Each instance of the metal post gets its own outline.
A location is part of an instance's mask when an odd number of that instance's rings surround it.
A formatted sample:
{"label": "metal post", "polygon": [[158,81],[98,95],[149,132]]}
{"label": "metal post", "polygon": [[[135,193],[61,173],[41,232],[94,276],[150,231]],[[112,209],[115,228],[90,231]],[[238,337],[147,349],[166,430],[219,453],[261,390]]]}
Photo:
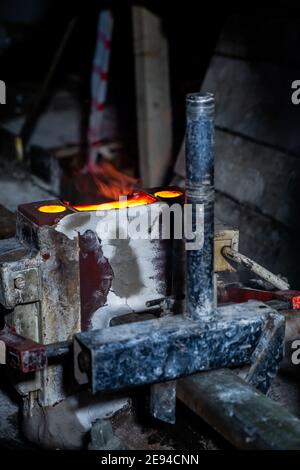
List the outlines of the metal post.
{"label": "metal post", "polygon": [[214,306],[213,271],[213,248],[214,226],[214,160],[213,155],[214,133],[214,96],[208,93],[204,94],[195,93],[187,95],[186,104],[187,127],[186,132],[186,203],[192,205],[193,220],[192,225],[193,233],[197,227],[196,221],[201,211],[203,211],[203,222],[201,226],[202,234],[197,233],[197,237],[202,240],[195,249],[187,249],[187,301],[186,316],[195,320],[204,315],[212,314]]}
{"label": "metal post", "polygon": [[300,450],[300,420],[294,416],[283,406],[259,392],[235,373],[229,370],[221,369],[212,371],[203,372],[177,381],[177,397],[187,406],[211,426],[233,445],[239,449],[266,450]]}

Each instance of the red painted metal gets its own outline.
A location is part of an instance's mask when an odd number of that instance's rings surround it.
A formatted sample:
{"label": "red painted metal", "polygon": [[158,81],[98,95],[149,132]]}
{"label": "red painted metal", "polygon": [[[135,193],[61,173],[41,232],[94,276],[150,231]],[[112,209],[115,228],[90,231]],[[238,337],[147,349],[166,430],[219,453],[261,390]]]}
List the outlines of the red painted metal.
{"label": "red painted metal", "polygon": [[226,288],[222,289],[218,292],[218,301],[221,303],[241,303],[246,302],[249,300],[256,300],[266,302],[273,300],[287,300],[290,304],[290,308],[295,309],[300,309],[300,291],[293,290],[283,291],[271,291],[259,290],[247,288],[231,287]]}
{"label": "red painted metal", "polygon": [[97,309],[105,305],[109,291],[111,287],[114,275],[112,268],[108,260],[103,255],[101,244],[96,234],[90,230],[79,236],[80,254],[80,284],[81,306],[81,327],[83,331],[89,329],[92,317]]}
{"label": "red painted metal", "polygon": [[28,373],[43,369],[47,366],[46,346],[17,334],[13,330],[6,327],[4,330],[0,331],[0,340],[5,344],[6,354],[6,365],[18,370],[23,373]]}
{"label": "red painted metal", "polygon": [[[39,226],[47,225],[48,226],[56,225],[62,218],[69,214],[75,212],[72,209],[64,204],[59,200],[52,200],[48,201],[40,201],[26,204],[18,205],[18,211],[25,216],[25,217]],[[64,212],[56,213],[44,213],[39,211],[38,208],[47,205],[61,205],[67,208]]]}

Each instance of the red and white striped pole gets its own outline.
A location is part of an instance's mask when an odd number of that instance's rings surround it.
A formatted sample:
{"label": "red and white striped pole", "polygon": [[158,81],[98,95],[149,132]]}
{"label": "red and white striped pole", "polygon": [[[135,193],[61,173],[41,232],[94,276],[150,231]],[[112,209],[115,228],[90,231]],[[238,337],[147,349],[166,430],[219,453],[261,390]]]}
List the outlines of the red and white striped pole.
{"label": "red and white striped pole", "polygon": [[97,146],[102,137],[102,125],[107,93],[108,77],[109,64],[110,58],[111,42],[113,27],[113,16],[111,10],[104,10],[99,13],[96,47],[91,78],[91,103],[88,136],[89,149],[88,162],[88,167],[92,172],[95,165],[97,156]]}

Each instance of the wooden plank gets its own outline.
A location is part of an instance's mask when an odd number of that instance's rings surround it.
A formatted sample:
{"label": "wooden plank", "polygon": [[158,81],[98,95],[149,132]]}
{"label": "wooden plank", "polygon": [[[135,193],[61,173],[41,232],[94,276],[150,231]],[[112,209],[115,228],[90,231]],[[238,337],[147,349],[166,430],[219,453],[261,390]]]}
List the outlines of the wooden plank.
{"label": "wooden plank", "polygon": [[133,16],[134,42],[136,85],[139,153],[140,174],[145,186],[155,186],[162,183],[170,163],[172,139],[171,120],[171,111],[169,81],[168,52],[168,46],[167,41],[162,31],[162,26],[160,18],[143,7],[136,6],[132,8]]}

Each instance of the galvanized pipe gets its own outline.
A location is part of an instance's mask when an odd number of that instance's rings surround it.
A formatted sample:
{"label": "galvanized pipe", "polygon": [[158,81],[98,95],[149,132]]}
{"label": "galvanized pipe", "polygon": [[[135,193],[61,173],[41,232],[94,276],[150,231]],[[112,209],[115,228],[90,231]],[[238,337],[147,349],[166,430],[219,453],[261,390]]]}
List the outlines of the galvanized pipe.
{"label": "galvanized pipe", "polygon": [[[192,319],[198,319],[213,313],[214,305],[213,273],[214,221],[214,158],[213,154],[214,136],[214,98],[212,94],[204,94],[196,93],[187,95],[186,102],[186,116],[187,120],[186,137],[186,202],[192,206],[193,221],[192,226],[193,233],[197,230],[197,235],[201,241],[195,249],[187,249],[187,292],[186,315]],[[203,216],[203,222],[200,229],[202,233],[197,228],[196,219],[202,212]]]}
{"label": "galvanized pipe", "polygon": [[249,258],[235,250],[229,247],[224,247],[222,252],[226,258],[239,264],[243,266],[253,272],[260,277],[278,289],[283,291],[290,289],[290,285],[283,279],[269,271],[265,268]]}

